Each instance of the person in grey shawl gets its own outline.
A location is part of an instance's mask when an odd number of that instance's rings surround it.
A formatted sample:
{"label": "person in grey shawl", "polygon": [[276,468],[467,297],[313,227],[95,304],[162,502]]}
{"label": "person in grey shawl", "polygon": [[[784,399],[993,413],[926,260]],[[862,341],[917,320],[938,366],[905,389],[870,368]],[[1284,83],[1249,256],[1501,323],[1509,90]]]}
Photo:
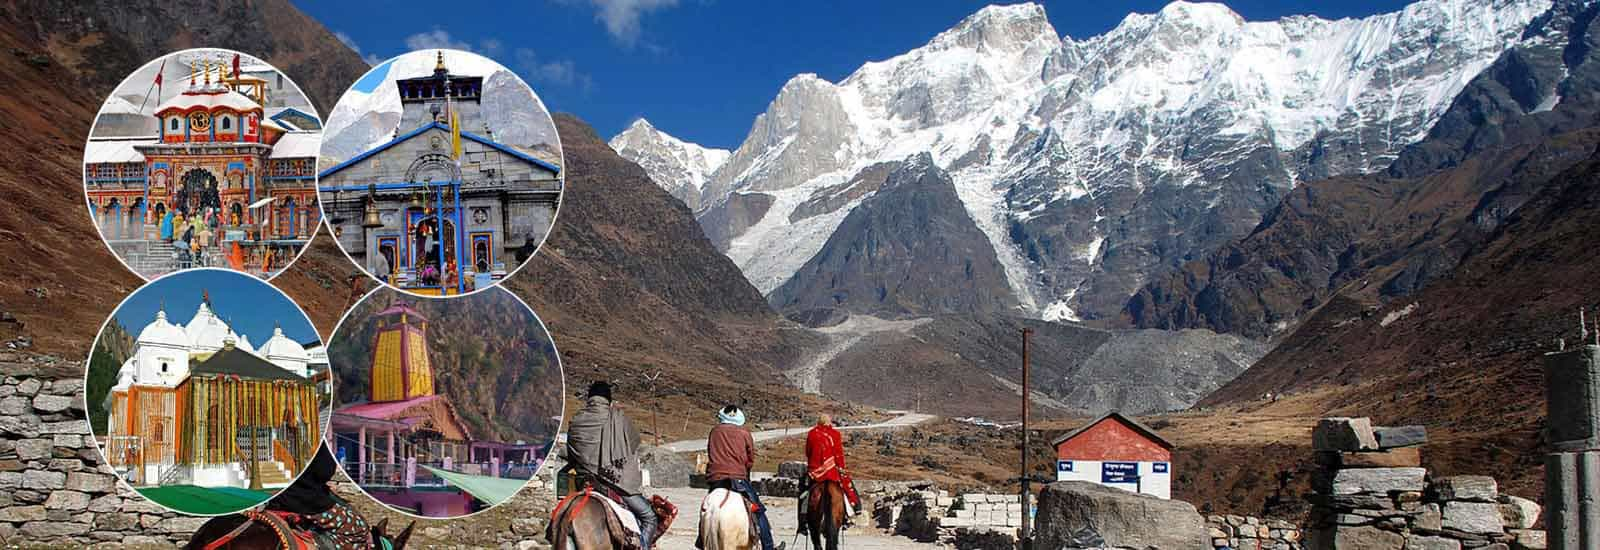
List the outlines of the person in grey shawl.
{"label": "person in grey shawl", "polygon": [[637,518],[641,528],[640,545],[643,550],[650,550],[655,539],[658,520],[648,501],[642,493],[642,474],[638,453],[640,442],[639,433],[625,414],[612,404],[612,385],[603,381],[596,381],[589,387],[586,403],[571,419],[568,431],[567,462],[592,483],[608,487],[624,497],[622,503]]}

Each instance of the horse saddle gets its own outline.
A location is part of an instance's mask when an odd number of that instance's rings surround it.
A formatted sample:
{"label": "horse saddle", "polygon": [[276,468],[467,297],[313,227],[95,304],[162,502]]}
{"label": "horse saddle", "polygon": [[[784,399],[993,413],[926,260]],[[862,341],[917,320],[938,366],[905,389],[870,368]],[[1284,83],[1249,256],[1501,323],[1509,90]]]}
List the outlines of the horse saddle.
{"label": "horse saddle", "polygon": [[607,491],[598,491],[592,486],[585,486],[582,490],[568,495],[557,504],[547,531],[547,540],[561,548],[566,534],[566,527],[574,514],[585,506],[594,505],[603,507],[607,530],[610,537],[623,550],[639,550],[641,546],[641,529],[637,519],[628,509],[620,504],[620,495]]}

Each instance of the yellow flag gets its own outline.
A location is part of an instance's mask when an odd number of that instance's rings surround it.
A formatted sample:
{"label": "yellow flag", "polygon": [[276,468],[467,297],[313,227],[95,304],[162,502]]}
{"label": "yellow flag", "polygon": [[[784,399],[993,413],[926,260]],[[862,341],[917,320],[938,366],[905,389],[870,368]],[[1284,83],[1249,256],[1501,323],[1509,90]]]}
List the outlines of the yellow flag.
{"label": "yellow flag", "polygon": [[449,113],[449,122],[451,133],[451,143],[452,159],[459,160],[462,151],[461,146],[461,130],[457,113],[452,109]]}

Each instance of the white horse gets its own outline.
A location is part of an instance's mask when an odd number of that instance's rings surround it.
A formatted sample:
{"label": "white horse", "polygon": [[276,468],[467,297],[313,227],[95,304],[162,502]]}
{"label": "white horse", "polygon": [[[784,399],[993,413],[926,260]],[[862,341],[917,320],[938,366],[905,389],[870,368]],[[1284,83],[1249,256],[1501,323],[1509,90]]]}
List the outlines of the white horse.
{"label": "white horse", "polygon": [[737,493],[719,488],[711,491],[703,498],[700,511],[699,531],[703,549],[708,550],[750,550],[752,529],[749,512],[743,497]]}

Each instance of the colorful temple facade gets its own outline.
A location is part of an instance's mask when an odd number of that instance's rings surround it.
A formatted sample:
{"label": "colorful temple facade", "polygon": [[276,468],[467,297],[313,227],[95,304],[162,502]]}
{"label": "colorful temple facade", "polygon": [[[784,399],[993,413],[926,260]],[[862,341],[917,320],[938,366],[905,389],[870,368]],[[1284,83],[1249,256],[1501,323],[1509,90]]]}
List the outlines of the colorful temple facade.
{"label": "colorful temple facade", "polygon": [[257,348],[213,312],[205,299],[187,325],[169,322],[164,309],[138,333],[133,352],[119,370],[117,383],[112,387],[110,415],[103,443],[109,464],[135,487],[188,485],[261,489],[287,486],[302,464],[310,459],[322,432],[321,409],[328,401],[318,390],[316,379],[326,376],[327,365],[279,330]]}
{"label": "colorful temple facade", "polygon": [[437,394],[427,343],[428,318],[410,306],[401,302],[376,314],[374,340],[366,402],[340,407],[331,417],[332,445],[349,477],[380,502],[429,517],[456,517],[499,502],[491,495],[475,494],[461,487],[461,479],[476,480],[468,483],[471,487],[519,485],[532,476],[542,446],[477,440],[446,395]]}
{"label": "colorful temple facade", "polygon": [[331,227],[342,248],[369,272],[402,289],[421,294],[454,294],[493,284],[518,266],[543,240],[553,222],[562,186],[560,166],[488,137],[483,106],[484,76],[451,74],[440,51],[432,75],[397,80],[395,92],[401,99],[402,112],[396,138],[320,172],[320,184]]}
{"label": "colorful temple facade", "polygon": [[[152,107],[140,107],[114,96],[101,113],[85,154],[85,180],[90,211],[112,248],[139,273],[150,276],[196,264],[224,267],[266,275],[276,272],[293,259],[315,231],[320,219],[315,186],[316,159],[321,139],[320,120],[287,102],[273,99],[270,94],[285,89],[270,80],[283,78],[274,71],[261,75],[244,71],[236,60],[231,70],[222,64],[190,60],[196,65],[184,90]],[[205,226],[200,232],[202,258],[180,254],[171,244],[198,221]],[[124,135],[136,130],[152,130],[152,135]]]}

